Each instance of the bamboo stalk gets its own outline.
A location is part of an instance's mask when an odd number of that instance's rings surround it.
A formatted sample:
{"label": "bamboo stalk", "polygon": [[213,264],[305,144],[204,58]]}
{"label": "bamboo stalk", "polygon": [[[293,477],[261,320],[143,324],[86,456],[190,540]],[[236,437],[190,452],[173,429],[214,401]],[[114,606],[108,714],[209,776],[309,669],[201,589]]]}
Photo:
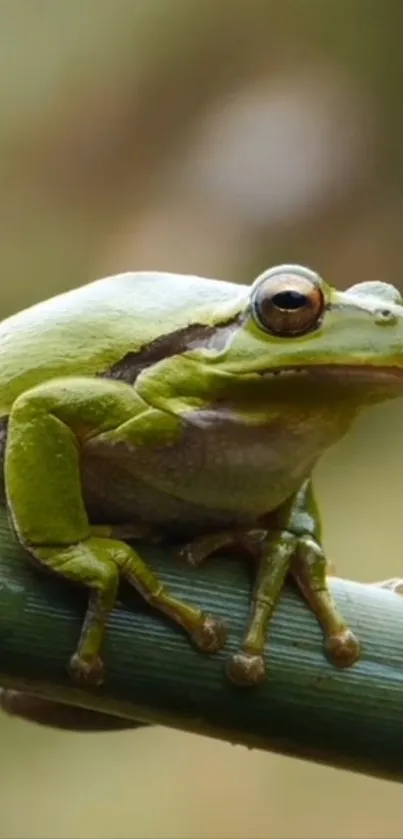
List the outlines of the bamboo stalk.
{"label": "bamboo stalk", "polygon": [[122,588],[122,598],[112,617],[108,631],[105,652],[107,679],[104,687],[83,692],[70,682],[65,666],[77,642],[87,595],[58,579],[33,570],[10,533],[4,510],[0,510],[0,683],[6,687],[28,691],[33,695],[103,712],[118,717],[166,725],[250,746],[295,756],[382,777],[403,780],[403,599],[389,592],[334,578],[330,584],[344,614],[363,643],[363,659],[350,670],[340,671],[327,662],[323,655],[321,632],[312,614],[295,591],[287,587],[275,615],[270,642],[267,647],[268,675],[265,685],[251,690],[234,687],[225,676],[225,657],[237,649],[246,623],[251,583],[246,564],[225,557],[210,561],[202,571],[191,571],[166,552],[147,551],[153,566],[175,592],[226,619],[231,629],[226,649],[212,657],[199,653],[180,630],[147,607],[135,593]]}

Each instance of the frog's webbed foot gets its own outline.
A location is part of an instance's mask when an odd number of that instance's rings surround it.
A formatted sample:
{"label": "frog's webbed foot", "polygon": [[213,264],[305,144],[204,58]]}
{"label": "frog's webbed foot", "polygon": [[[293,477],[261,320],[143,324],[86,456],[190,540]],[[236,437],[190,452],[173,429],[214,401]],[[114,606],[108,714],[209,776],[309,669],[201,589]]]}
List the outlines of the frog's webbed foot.
{"label": "frog's webbed foot", "polygon": [[221,649],[225,644],[227,639],[227,629],[224,623],[219,619],[205,614],[203,622],[196,626],[191,635],[194,645],[201,651],[207,653],[214,653]]}
{"label": "frog's webbed foot", "polygon": [[98,686],[102,685],[104,681],[105,669],[103,659],[98,655],[94,654],[90,657],[86,657],[77,652],[70,659],[68,670],[72,678],[75,682],[84,686]]}
{"label": "frog's webbed foot", "polygon": [[249,652],[242,650],[233,655],[228,661],[227,666],[227,674],[231,681],[239,686],[243,686],[248,687],[260,684],[265,680],[266,674],[266,663],[263,655]]}

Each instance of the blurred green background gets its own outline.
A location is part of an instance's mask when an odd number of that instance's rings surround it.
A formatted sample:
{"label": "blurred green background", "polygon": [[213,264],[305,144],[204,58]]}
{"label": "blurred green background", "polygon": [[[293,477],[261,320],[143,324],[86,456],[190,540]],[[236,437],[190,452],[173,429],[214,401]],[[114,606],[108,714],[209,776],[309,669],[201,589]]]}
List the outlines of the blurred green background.
{"label": "blurred green background", "polygon": [[[360,280],[388,279],[403,288],[403,49],[403,3],[391,0],[215,0],[0,0],[0,317],[63,290],[120,270],[154,268],[248,281],[267,266],[282,261],[307,263],[341,288]],[[0,838],[23,837],[154,839],[173,837],[230,837],[358,839],[403,836],[400,786],[165,730],[99,736],[50,732],[0,716]],[[341,575],[367,581],[403,573],[400,496],[403,484],[402,404],[375,409],[356,426],[354,433],[323,460],[317,476],[328,550]]]}

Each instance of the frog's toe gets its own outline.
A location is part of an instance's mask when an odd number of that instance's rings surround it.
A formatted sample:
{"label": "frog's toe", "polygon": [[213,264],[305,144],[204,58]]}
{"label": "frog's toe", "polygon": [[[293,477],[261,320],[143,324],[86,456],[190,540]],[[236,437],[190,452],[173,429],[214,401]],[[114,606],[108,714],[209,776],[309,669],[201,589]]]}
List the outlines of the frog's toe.
{"label": "frog's toe", "polygon": [[333,664],[341,668],[350,667],[357,661],[360,656],[360,645],[358,640],[352,631],[348,628],[344,628],[338,632],[327,637],[325,641],[325,649],[326,653]]}
{"label": "frog's toe", "polygon": [[369,584],[373,587],[381,588],[392,592],[401,596],[403,596],[403,578],[392,578],[387,580]]}
{"label": "frog's toe", "polygon": [[226,625],[222,620],[207,615],[199,626],[192,632],[192,640],[200,651],[208,653],[214,653],[221,649],[226,643],[228,632]]}
{"label": "frog's toe", "polygon": [[197,568],[201,566],[209,554],[211,552],[206,552],[200,544],[200,547],[196,541],[185,545],[180,549],[178,555],[180,560],[193,568]]}
{"label": "frog's toe", "polygon": [[266,664],[263,656],[259,654],[254,654],[240,651],[232,656],[227,663],[227,674],[232,682],[240,686],[252,686],[260,684],[265,680],[266,674]]}
{"label": "frog's toe", "polygon": [[224,530],[197,537],[183,546],[179,552],[179,557],[189,565],[195,568],[200,567],[210,557],[222,549],[230,547],[240,542],[240,535],[230,530]]}
{"label": "frog's toe", "polygon": [[77,653],[75,653],[70,660],[69,669],[70,674],[75,682],[84,685],[99,686],[103,684],[104,680],[104,665],[102,659],[98,656],[91,659],[85,659]]}

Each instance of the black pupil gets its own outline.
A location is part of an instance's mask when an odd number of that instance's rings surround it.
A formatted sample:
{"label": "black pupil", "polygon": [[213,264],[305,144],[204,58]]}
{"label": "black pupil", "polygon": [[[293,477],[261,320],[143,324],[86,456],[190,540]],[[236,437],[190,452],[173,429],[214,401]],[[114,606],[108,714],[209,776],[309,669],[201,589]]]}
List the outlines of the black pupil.
{"label": "black pupil", "polygon": [[273,297],[272,300],[275,306],[283,310],[296,310],[306,306],[307,300],[306,295],[294,290],[287,290],[276,293]]}

